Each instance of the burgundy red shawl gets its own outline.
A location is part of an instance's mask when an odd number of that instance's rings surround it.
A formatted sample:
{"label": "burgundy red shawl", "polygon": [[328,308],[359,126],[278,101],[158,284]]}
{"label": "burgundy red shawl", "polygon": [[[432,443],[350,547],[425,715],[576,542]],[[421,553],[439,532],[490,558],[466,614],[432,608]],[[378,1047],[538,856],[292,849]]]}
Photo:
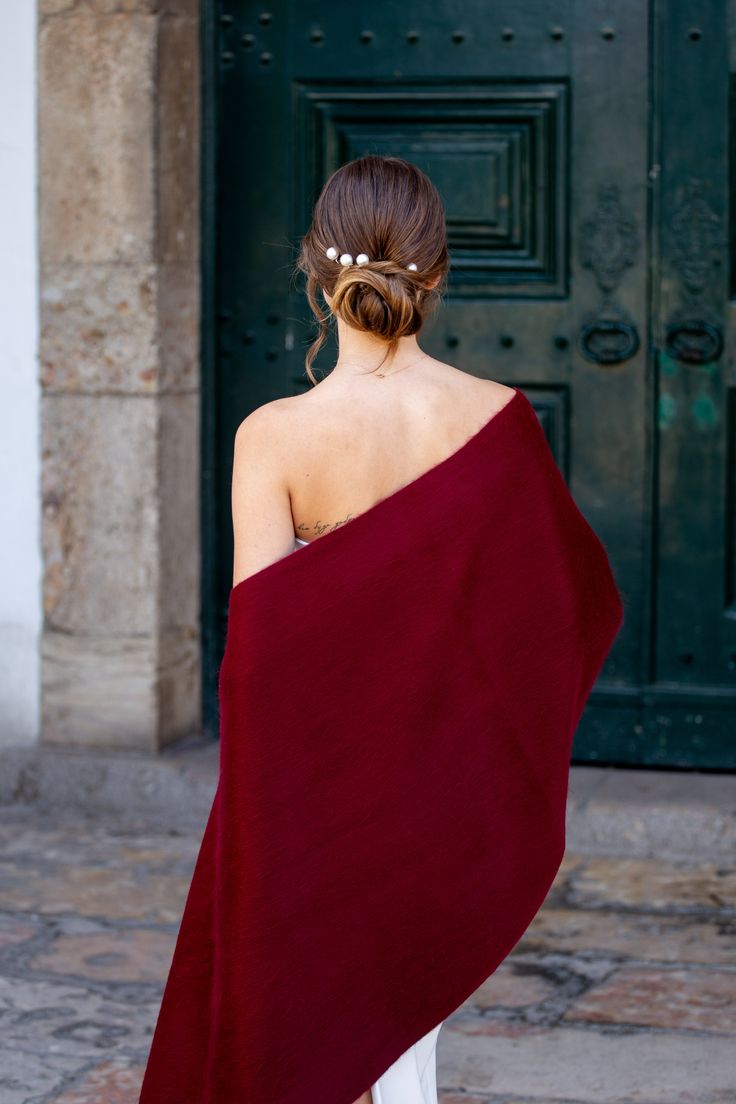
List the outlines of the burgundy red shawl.
{"label": "burgundy red shawl", "polygon": [[407,1048],[458,1008],[508,955],[540,908],[563,858],[570,746],[586,700],[623,620],[623,606],[604,547],[572,499],[530,401],[517,389],[507,404],[453,454],[357,517],[241,581],[230,592],[226,645],[219,675],[221,737],[219,782],[194,871],[143,1082],[139,1104],[353,1104]]}

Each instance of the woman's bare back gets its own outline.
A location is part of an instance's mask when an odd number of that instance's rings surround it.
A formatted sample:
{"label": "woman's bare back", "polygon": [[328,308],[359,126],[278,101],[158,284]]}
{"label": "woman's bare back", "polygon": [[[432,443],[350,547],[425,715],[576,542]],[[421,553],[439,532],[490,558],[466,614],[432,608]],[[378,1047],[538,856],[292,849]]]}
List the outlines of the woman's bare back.
{"label": "woman's bare back", "polygon": [[288,482],[295,533],[308,542],[342,525],[418,477],[457,450],[514,396],[512,387],[470,375],[429,357],[412,376],[412,368],[384,379],[343,374],[340,379],[327,377],[311,392],[289,401],[294,422]]}

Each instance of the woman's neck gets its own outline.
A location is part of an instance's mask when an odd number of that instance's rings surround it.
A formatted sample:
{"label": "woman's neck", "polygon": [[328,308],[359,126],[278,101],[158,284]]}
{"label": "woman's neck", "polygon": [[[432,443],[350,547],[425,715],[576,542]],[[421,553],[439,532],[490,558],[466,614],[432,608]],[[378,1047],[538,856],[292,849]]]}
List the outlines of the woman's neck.
{"label": "woman's neck", "polygon": [[338,317],[337,322],[339,352],[337,361],[329,376],[341,378],[369,373],[384,361],[379,371],[388,374],[398,371],[414,362],[422,359],[425,355],[419,346],[416,335],[412,335],[400,338],[394,354],[390,357],[386,357],[387,346],[385,342],[368,333],[361,332],[349,326]]}

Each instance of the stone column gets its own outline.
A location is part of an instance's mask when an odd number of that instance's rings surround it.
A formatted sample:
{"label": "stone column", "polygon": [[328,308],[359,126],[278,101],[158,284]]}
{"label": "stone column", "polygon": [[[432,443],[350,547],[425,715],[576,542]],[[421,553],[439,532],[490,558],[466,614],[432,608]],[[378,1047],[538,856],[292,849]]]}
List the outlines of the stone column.
{"label": "stone column", "polygon": [[42,740],[50,744],[154,751],[200,727],[199,336],[198,183],[199,169],[199,92],[198,0],[39,0],[39,192],[44,592],[45,623],[42,654]]}

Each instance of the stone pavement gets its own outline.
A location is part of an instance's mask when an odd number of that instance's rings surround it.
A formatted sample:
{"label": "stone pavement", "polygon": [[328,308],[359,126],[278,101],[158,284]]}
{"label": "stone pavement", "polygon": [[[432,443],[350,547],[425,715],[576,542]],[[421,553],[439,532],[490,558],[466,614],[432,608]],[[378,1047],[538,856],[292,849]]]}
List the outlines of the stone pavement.
{"label": "stone pavement", "polygon": [[[736,1104],[736,856],[661,858],[636,854],[616,855],[570,848],[540,914],[504,964],[441,1028],[437,1050],[440,1104]],[[41,806],[13,804],[0,808],[0,1104],[135,1104],[162,989],[201,833]]]}

